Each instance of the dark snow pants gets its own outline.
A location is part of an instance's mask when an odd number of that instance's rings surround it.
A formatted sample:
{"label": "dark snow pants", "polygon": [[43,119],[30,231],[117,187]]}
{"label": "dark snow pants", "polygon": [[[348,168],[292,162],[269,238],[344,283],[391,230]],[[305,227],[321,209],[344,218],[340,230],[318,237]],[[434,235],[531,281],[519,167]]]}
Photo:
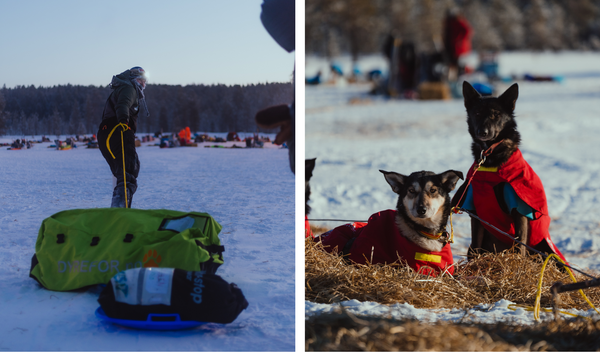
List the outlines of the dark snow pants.
{"label": "dark snow pants", "polygon": [[[99,128],[97,135],[99,147],[103,155],[110,167],[111,172],[117,181],[113,193],[111,207],[126,207],[125,192],[125,184],[127,191],[127,207],[131,207],[132,197],[137,189],[137,179],[139,172],[140,164],[135,146],[135,133],[130,129],[123,132],[123,146],[121,140],[121,133],[123,130],[122,126],[116,127],[109,140],[110,152],[107,147],[107,140],[114,127],[118,124],[116,118],[110,118],[102,121]],[[123,170],[123,151],[125,158],[125,178]]]}

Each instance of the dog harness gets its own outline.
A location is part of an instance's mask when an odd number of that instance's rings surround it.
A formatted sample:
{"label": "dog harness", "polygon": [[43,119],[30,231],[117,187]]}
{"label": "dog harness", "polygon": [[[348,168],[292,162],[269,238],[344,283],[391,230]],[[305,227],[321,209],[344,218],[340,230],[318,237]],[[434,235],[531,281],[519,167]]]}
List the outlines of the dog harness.
{"label": "dog harness", "polygon": [[386,263],[390,264],[402,260],[416,271],[426,275],[434,276],[447,269],[451,275],[454,271],[453,260],[450,245],[445,245],[441,252],[432,252],[418,246],[401,234],[396,223],[397,210],[385,210],[372,215],[367,223],[357,222],[340,226],[320,236],[320,240],[327,251],[333,252],[337,246],[337,252],[350,252],[348,257],[351,261],[361,264],[369,262],[374,264],[381,263]]}
{"label": "dog harness", "polygon": [[[510,197],[510,189],[507,193],[506,185],[499,190],[497,186],[506,183],[510,185],[520,200],[526,204],[519,205],[516,201],[519,212],[529,218],[529,239],[527,244],[534,247],[544,239],[552,251],[566,261],[562,254],[551,240],[549,232],[550,219],[548,212],[546,197],[542,183],[538,176],[524,159],[521,152],[517,149],[506,162],[497,168],[490,168],[482,167],[474,174],[478,162],[474,162],[468,173],[467,179],[473,178],[471,182],[472,194],[472,203],[466,205],[469,207],[473,206],[478,216],[508,234],[515,236],[515,227],[509,211],[502,209],[498,201],[497,193],[502,194],[505,199]],[[501,241],[509,245],[513,243],[510,239],[498,233],[487,225],[483,224],[487,230]],[[510,207],[515,207],[508,202]]]}

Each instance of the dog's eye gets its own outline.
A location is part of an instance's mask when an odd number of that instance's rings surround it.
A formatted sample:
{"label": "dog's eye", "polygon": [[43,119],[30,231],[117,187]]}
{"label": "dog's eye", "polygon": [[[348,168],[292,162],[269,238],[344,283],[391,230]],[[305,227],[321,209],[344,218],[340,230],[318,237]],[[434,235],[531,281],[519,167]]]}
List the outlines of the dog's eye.
{"label": "dog's eye", "polygon": [[431,188],[430,191],[431,194],[435,193],[437,190],[435,188]]}
{"label": "dog's eye", "polygon": [[409,191],[408,192],[411,194],[413,194],[417,192],[413,189],[411,188],[407,190]]}

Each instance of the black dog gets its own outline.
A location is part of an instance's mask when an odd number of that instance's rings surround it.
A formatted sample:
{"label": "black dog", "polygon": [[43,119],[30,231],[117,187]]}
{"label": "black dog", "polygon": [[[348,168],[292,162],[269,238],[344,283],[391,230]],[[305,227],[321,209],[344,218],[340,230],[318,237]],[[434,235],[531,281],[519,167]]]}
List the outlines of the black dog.
{"label": "black dog", "polygon": [[[467,181],[472,179],[467,192],[468,182],[463,183],[452,200],[452,205],[462,207],[475,213],[485,221],[535,249],[548,253],[552,252],[562,256],[551,240],[548,230],[550,219],[548,215],[545,193],[540,179],[529,165],[523,158],[519,149],[521,138],[517,128],[514,112],[516,101],[518,97],[518,85],[514,84],[498,97],[482,97],[466,80],[463,84],[464,103],[467,111],[468,130],[473,140],[472,151],[475,162],[467,176]],[[511,239],[499,233],[490,226],[472,217],[471,222],[472,241],[468,253],[470,257],[481,250],[493,252],[509,249],[515,244]],[[520,252],[526,254],[526,248],[521,245]],[[476,170],[478,163],[480,168]]]}
{"label": "black dog", "polygon": [[312,159],[306,159],[305,162],[305,215],[309,214],[311,209],[309,205],[308,206],[308,202],[310,198],[311,191],[309,182],[312,176],[312,173],[314,169],[316,161],[316,158]]}
{"label": "black dog", "polygon": [[[306,159],[305,162],[305,218],[310,212],[311,208],[308,204],[310,197],[311,191],[309,182],[312,176],[312,173],[314,169],[316,161],[316,157],[312,159]],[[305,223],[305,237],[313,237],[312,230],[310,229],[310,225],[307,218],[306,218]]]}

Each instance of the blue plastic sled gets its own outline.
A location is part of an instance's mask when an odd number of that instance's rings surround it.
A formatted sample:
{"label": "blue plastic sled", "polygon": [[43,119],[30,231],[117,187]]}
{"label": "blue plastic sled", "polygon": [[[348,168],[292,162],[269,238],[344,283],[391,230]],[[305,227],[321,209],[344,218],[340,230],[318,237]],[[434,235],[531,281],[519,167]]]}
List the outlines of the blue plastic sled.
{"label": "blue plastic sled", "polygon": [[472,85],[475,90],[477,90],[481,95],[486,96],[488,96],[493,94],[493,87],[489,84],[477,82],[476,82]]}
{"label": "blue plastic sled", "polygon": [[[179,314],[149,314],[146,321],[135,320],[117,319],[108,317],[104,312],[100,306],[95,313],[97,317],[108,322],[136,329],[155,330],[177,330],[193,328],[207,323],[206,322],[190,321],[181,321]],[[156,318],[169,319],[169,321],[155,321],[154,318]]]}

